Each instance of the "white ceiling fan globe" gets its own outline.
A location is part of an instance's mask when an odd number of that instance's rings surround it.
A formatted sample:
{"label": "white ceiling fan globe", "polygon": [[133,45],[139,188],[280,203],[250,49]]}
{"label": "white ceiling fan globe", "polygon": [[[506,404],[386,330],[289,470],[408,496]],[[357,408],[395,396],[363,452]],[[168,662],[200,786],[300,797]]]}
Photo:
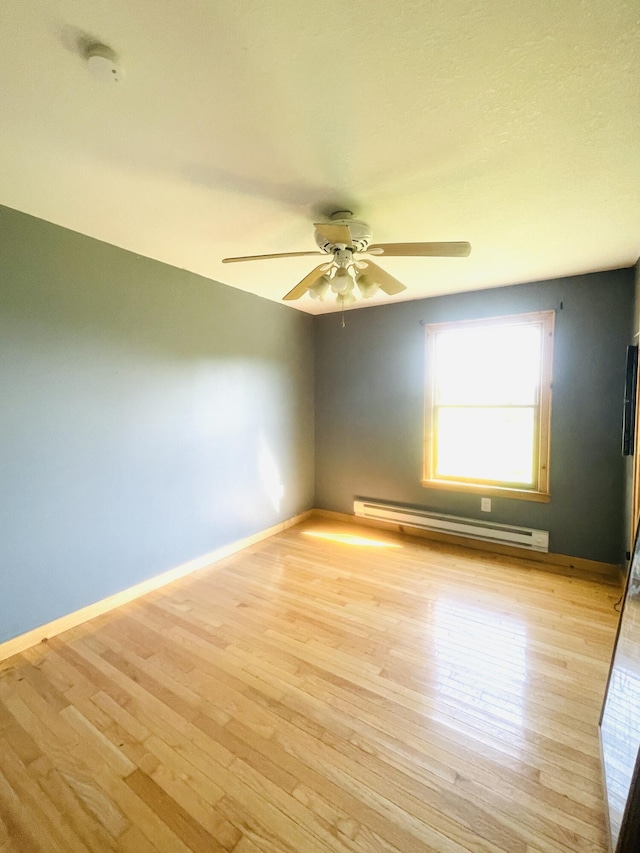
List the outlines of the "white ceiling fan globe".
{"label": "white ceiling fan globe", "polygon": [[348,268],[340,267],[336,272],[331,282],[331,287],[335,294],[344,294],[348,292],[353,288],[354,280]]}

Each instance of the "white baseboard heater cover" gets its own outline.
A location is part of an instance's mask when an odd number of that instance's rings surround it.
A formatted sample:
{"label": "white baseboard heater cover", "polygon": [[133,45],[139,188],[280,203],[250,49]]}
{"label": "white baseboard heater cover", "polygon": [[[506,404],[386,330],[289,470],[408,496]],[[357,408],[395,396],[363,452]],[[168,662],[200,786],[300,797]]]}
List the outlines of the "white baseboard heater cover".
{"label": "white baseboard heater cover", "polygon": [[413,527],[522,548],[526,550],[549,553],[549,531],[521,527],[431,512],[417,508],[396,506],[372,501],[354,500],[354,514],[359,517]]}

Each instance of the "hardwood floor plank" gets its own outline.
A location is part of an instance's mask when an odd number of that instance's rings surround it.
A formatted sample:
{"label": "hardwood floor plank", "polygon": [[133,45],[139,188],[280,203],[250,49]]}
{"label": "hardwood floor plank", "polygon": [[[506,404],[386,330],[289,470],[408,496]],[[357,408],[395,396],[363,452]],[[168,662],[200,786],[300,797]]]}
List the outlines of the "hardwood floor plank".
{"label": "hardwood floor plank", "polygon": [[38,784],[37,780],[22,763],[6,741],[0,744],[0,800],[2,804],[0,815],[7,826],[11,840],[20,850],[20,845],[37,850],[52,851],[70,851],[70,853],[84,853],[88,849],[74,830],[67,814],[61,814]]}
{"label": "hardwood floor plank", "polygon": [[125,779],[126,783],[184,843],[188,849],[198,853],[218,853],[225,850],[176,800],[169,795],[151,778],[140,769],[136,769]]}
{"label": "hardwood floor plank", "polygon": [[88,780],[78,780],[57,770],[48,758],[43,757],[32,764],[29,769],[33,773],[37,774],[39,785],[60,813],[66,816],[78,836],[88,849],[96,853],[103,851],[117,851],[119,847],[118,841],[131,825],[108,799],[97,785]]}
{"label": "hardwood floor plank", "polygon": [[216,564],[54,638],[3,663],[0,673],[0,851],[160,853],[470,853],[607,853],[596,728],[616,624],[617,587],[565,568],[554,574],[533,563],[356,526],[313,520],[263,541]]}

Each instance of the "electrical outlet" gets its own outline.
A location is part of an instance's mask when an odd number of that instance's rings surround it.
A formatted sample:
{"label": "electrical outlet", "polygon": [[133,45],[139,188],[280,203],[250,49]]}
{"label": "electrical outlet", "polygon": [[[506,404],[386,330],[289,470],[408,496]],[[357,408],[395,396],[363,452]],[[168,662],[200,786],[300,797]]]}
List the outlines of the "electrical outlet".
{"label": "electrical outlet", "polygon": [[486,512],[491,512],[491,498],[483,497],[481,499],[481,511]]}

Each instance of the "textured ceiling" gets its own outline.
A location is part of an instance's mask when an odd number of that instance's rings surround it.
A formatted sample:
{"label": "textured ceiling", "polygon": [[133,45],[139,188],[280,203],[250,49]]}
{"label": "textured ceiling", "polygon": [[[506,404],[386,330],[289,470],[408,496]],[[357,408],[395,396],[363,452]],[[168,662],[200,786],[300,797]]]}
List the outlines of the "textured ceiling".
{"label": "textured ceiling", "polygon": [[[386,259],[380,263],[408,286],[407,299],[630,265],[640,252],[640,4],[618,0],[533,0],[529,2],[460,0],[364,0],[285,3],[280,0],[2,0],[0,36],[0,202],[99,239],[278,301],[316,263],[313,257],[222,266],[223,256],[314,249],[312,221],[346,205],[372,225],[374,242],[469,240],[474,248],[468,259]],[[121,56],[126,76],[121,84],[101,84],[89,74],[78,46],[87,37],[107,43]],[[312,312],[336,308],[304,298],[293,306]]]}

